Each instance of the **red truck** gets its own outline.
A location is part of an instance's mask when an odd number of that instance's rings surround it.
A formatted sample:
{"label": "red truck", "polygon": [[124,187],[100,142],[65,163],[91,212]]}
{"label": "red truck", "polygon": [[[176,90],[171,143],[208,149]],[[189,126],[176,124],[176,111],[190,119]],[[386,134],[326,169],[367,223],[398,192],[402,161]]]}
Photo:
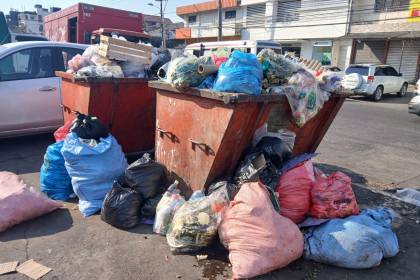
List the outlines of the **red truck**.
{"label": "red truck", "polygon": [[91,41],[92,32],[101,28],[116,28],[129,31],[143,32],[143,15],[139,13],[116,9],[104,7],[81,3],[78,3],[57,12],[48,15],[44,17],[44,29],[46,37],[52,41],[72,42],[75,43],[89,44]]}

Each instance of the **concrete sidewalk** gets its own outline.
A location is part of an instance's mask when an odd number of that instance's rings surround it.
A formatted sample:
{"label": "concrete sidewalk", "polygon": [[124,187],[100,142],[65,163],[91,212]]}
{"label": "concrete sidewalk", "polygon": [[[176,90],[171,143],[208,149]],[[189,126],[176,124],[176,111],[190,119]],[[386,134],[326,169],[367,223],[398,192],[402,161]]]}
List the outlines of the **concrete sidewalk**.
{"label": "concrete sidewalk", "polygon": [[[101,221],[98,215],[84,219],[77,208],[77,203],[66,203],[64,208],[42,217],[18,225],[0,234],[0,263],[18,260],[22,262],[28,259],[32,259],[54,270],[41,279],[76,279],[80,280],[109,279],[228,279],[231,274],[226,251],[217,243],[208,251],[209,259],[198,262],[195,256],[181,255],[172,255],[164,237],[152,234],[151,226],[141,225],[127,231],[116,229]],[[321,168],[329,171],[339,169],[349,174],[355,183],[354,187],[360,207],[388,206],[400,214],[394,226],[400,242],[400,253],[394,258],[385,260],[376,268],[365,270],[351,270],[336,268],[312,262],[300,260],[280,270],[264,276],[258,279],[367,279],[419,279],[420,271],[420,208],[403,203],[379,192],[373,192],[364,186],[363,177],[351,171],[332,166],[319,165]],[[6,170],[21,174],[28,183],[38,186],[38,172],[45,149],[49,141],[45,141],[45,135],[36,137],[17,139],[10,149],[0,149],[0,170]],[[29,279],[20,274],[0,275],[0,279]]]}

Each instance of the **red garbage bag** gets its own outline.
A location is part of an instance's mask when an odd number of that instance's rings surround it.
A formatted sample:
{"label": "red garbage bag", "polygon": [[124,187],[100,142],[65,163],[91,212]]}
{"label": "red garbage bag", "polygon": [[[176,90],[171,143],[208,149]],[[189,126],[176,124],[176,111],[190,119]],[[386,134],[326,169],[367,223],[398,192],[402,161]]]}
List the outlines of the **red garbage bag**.
{"label": "red garbage bag", "polygon": [[56,142],[63,141],[64,141],[65,138],[70,131],[70,129],[72,125],[72,121],[69,121],[64,124],[64,125],[57,129],[54,133],[54,137],[56,141]]}
{"label": "red garbage bag", "polygon": [[312,203],[310,214],[312,216],[323,219],[328,218],[343,218],[351,215],[355,215],[359,214],[359,209],[357,203],[356,198],[351,186],[351,178],[339,171],[337,171],[328,176],[327,176],[321,172],[316,172],[316,177],[315,184],[311,191]]}
{"label": "red garbage bag", "polygon": [[218,229],[220,240],[225,247],[229,250],[229,259],[232,265],[233,279],[251,278],[286,266],[302,256],[304,243],[302,234],[299,229],[293,222],[277,213],[273,207],[267,189],[257,182],[243,184],[234,199],[224,211],[222,215],[222,221]]}
{"label": "red garbage bag", "polygon": [[286,172],[282,175],[276,188],[276,192],[278,193],[278,198],[280,206],[280,214],[290,219],[297,224],[304,220],[311,207],[311,190],[314,184],[315,179],[314,174],[313,165],[311,161],[307,161],[302,164]]}
{"label": "red garbage bag", "polygon": [[213,54],[212,53],[211,57],[214,63],[217,67],[220,67],[220,65],[228,60],[228,57],[218,57],[217,55]]}

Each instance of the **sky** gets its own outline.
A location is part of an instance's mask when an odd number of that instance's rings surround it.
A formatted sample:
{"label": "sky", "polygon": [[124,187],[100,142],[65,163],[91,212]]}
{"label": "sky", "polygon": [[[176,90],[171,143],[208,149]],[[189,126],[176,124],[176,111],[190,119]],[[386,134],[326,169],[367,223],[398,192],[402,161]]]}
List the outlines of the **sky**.
{"label": "sky", "polygon": [[[0,0],[0,10],[7,14],[11,8],[19,10],[23,10],[34,11],[34,4],[41,4],[45,9],[53,6],[63,8],[70,6],[79,2],[115,8],[148,14],[154,14],[158,15],[160,13],[159,9],[146,5],[150,2],[154,3],[157,6],[161,5],[157,1],[153,0],[82,0],[78,1],[74,0],[62,0],[58,1],[46,0]],[[207,1],[205,0],[168,0],[167,6],[165,12],[165,16],[176,22],[182,21],[182,19],[177,16],[175,12],[177,6],[185,5]]]}

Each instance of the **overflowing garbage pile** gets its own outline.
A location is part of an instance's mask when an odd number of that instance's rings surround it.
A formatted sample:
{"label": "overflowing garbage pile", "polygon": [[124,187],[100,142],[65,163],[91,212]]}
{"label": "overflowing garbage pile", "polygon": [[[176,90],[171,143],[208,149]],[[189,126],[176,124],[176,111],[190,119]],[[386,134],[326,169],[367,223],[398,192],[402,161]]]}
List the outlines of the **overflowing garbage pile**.
{"label": "overflowing garbage pile", "polygon": [[297,126],[302,126],[310,119],[315,116],[329,98],[331,92],[338,92],[342,85],[342,77],[333,72],[316,68],[304,61],[278,54],[271,49],[262,49],[257,56],[251,53],[245,53],[238,50],[231,52],[217,49],[212,54],[198,58],[194,56],[182,56],[175,59],[162,66],[157,73],[160,79],[171,84],[175,87],[182,90],[191,87],[196,87],[200,89],[208,89],[220,93],[238,93],[254,95],[269,94],[278,94],[286,96],[292,109]]}
{"label": "overflowing garbage pile", "polygon": [[[130,43],[151,50],[145,53],[152,58],[151,59],[139,60],[134,59],[129,56],[125,57],[124,60],[120,59],[110,58],[100,49],[100,45],[91,45],[84,51],[82,55],[78,54],[68,61],[68,65],[67,72],[73,74],[78,77],[125,78],[151,78],[156,77],[158,69],[166,63],[171,60],[171,55],[168,49],[160,48],[154,48],[150,45],[140,43],[138,44]],[[124,41],[121,37],[117,39]]]}

